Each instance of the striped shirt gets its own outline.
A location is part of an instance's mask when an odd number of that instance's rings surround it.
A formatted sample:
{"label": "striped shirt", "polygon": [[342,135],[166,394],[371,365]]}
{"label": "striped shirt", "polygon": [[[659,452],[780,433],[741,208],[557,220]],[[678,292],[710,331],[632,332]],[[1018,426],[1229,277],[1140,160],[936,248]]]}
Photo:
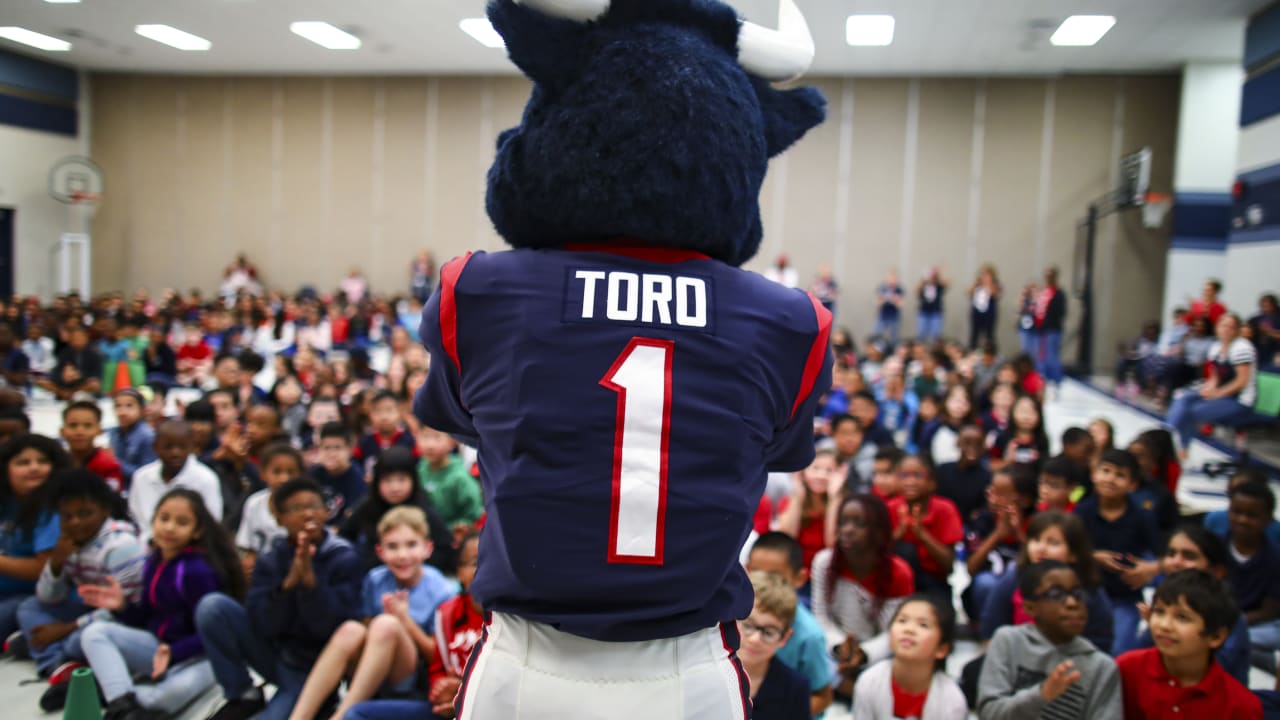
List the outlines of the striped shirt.
{"label": "striped shirt", "polygon": [[[142,572],[145,559],[145,550],[132,524],[125,521],[109,519],[104,523],[94,538],[73,553],[64,561],[61,574],[53,575],[50,564],[46,564],[37,582],[36,595],[41,602],[47,605],[56,605],[64,602],[76,587],[85,584],[104,585],[109,577],[114,577],[121,586],[128,601],[136,601],[141,594]],[[83,626],[93,619],[94,613],[90,612],[77,619],[77,624]]]}

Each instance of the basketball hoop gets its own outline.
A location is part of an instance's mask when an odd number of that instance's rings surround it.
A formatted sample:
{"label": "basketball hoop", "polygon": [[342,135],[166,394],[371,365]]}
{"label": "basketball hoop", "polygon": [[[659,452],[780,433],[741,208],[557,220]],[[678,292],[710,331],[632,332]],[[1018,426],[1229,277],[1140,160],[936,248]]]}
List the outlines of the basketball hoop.
{"label": "basketball hoop", "polygon": [[1145,201],[1141,207],[1143,224],[1148,229],[1157,229],[1161,227],[1167,214],[1172,207],[1173,201],[1172,195],[1168,193],[1148,192],[1145,197]]}

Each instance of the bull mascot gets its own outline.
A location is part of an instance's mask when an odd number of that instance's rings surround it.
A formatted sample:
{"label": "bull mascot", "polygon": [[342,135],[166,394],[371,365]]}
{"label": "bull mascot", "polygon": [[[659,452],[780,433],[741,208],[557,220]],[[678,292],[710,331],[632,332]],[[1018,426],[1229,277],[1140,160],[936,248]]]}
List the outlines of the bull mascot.
{"label": "bull mascot", "polygon": [[486,610],[485,630],[470,657],[455,704],[462,720],[544,720],[548,718],[742,719],[751,715],[749,684],[736,655],[740,642],[735,622],[753,612],[753,589],[738,559],[770,471],[799,471],[814,458],[813,417],[819,396],[830,384],[830,316],[813,297],[740,269],[759,249],[762,232],[757,199],[769,161],[824,119],[824,99],[813,88],[775,89],[770,83],[800,76],[813,57],[813,41],[792,0],[782,1],[778,31],[744,22],[730,6],[711,0],[491,0],[487,13],[514,62],[534,83],[520,125],[500,134],[487,188],[486,211],[511,250],[458,257],[442,268],[439,287],[424,310],[421,335],[434,361],[413,408],[420,421],[476,444],[487,515],[472,592]]}

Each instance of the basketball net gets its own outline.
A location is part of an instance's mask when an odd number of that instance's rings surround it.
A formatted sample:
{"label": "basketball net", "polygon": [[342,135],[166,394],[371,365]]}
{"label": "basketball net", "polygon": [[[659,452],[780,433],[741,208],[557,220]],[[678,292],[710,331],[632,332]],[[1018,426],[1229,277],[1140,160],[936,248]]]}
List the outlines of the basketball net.
{"label": "basketball net", "polygon": [[1172,195],[1165,193],[1150,192],[1146,194],[1145,203],[1141,206],[1143,225],[1148,229],[1157,229],[1161,227],[1167,214],[1171,208],[1173,200]]}

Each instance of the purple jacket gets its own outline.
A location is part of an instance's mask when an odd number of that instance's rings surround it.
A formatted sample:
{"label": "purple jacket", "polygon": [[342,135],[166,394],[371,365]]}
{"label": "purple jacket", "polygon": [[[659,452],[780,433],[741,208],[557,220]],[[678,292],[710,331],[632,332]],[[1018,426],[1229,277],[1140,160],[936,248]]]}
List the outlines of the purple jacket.
{"label": "purple jacket", "polygon": [[154,551],[147,557],[143,574],[142,595],[138,602],[131,604],[118,615],[125,624],[145,628],[171,647],[171,665],[204,653],[203,644],[196,630],[195,611],[199,600],[206,594],[220,590],[219,579],[203,553],[197,550],[188,549],[169,561],[162,560],[160,551]]}

